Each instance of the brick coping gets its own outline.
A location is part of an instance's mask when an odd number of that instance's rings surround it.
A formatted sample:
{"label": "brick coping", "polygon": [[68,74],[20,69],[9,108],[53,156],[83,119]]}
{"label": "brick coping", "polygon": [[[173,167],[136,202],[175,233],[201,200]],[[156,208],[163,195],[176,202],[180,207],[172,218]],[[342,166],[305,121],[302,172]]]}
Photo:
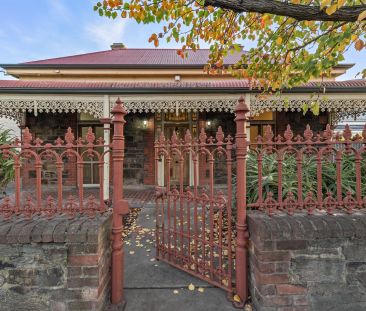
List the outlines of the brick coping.
{"label": "brick coping", "polygon": [[0,244],[18,244],[41,243],[77,243],[90,242],[94,243],[98,242],[98,229],[111,218],[111,212],[106,212],[104,215],[98,215],[92,219],[85,216],[78,216],[72,219],[70,219],[64,215],[55,216],[54,218],[50,219],[42,217],[34,217],[33,219],[21,218],[14,218],[9,220],[5,220],[0,216]]}
{"label": "brick coping", "polygon": [[291,216],[284,213],[271,216],[259,211],[248,211],[247,219],[250,233],[252,237],[255,237],[261,240],[306,240],[330,238],[362,238],[366,237],[366,214],[362,212],[355,212],[352,214],[338,212],[333,215],[319,214],[310,216],[304,213],[296,213]]}

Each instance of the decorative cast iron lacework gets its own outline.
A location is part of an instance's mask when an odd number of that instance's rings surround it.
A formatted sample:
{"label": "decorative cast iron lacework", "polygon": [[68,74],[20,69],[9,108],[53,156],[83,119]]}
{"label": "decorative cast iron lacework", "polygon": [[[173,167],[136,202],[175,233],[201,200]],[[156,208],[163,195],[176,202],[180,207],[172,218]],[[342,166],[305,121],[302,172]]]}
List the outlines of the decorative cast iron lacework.
{"label": "decorative cast iron lacework", "polygon": [[[302,112],[304,105],[312,106],[310,105],[314,100],[304,96],[304,98],[300,99],[290,99],[286,101],[282,98],[261,99],[261,100],[255,98],[251,99],[250,107],[250,111],[251,115],[258,115],[264,112],[269,111],[289,111],[296,112],[294,111]],[[361,113],[366,111],[366,98],[350,99],[344,98],[340,98],[336,99],[331,98],[327,100],[320,99],[320,110],[325,111],[357,113]]]}
{"label": "decorative cast iron lacework", "polygon": [[0,97],[0,116],[6,117],[15,120],[19,125],[22,118],[22,113],[27,112],[32,112],[36,114],[38,112],[53,113],[72,112],[86,113],[98,118],[103,118],[103,99],[97,98],[92,98],[84,97],[80,98],[72,97],[33,97],[25,98],[9,97]]}
{"label": "decorative cast iron lacework", "polygon": [[237,101],[237,97],[229,99],[220,99],[220,95],[217,96],[217,98],[206,98],[203,96],[196,95],[196,99],[190,98],[182,98],[178,95],[173,98],[167,99],[163,97],[152,100],[145,99],[143,100],[135,99],[137,100],[124,99],[124,103],[127,111],[132,113],[141,112],[166,112],[185,111],[183,110],[200,112],[207,111],[216,111],[233,112]]}
{"label": "decorative cast iron lacework", "polygon": [[[0,156],[6,159],[10,159],[14,162],[15,180],[15,193],[0,200],[0,214],[6,219],[20,215],[30,218],[36,215],[44,215],[49,218],[59,214],[67,214],[71,219],[78,214],[85,214],[93,218],[98,213],[103,213],[107,210],[104,200],[103,168],[105,155],[109,154],[109,150],[104,151],[105,144],[103,138],[97,138],[90,127],[85,138],[76,138],[70,127],[63,139],[57,138],[53,144],[43,142],[40,138],[35,139],[27,127],[23,133],[23,140],[16,139],[9,145],[0,145]],[[83,185],[84,162],[93,159],[98,163],[99,177],[99,191],[87,195]],[[55,173],[57,177],[57,184],[54,188],[42,184],[42,170],[44,163],[52,161],[55,165]],[[76,182],[73,189],[65,189],[63,178],[65,162],[73,164],[76,170]],[[29,188],[25,189],[25,175],[28,167],[35,171],[35,176],[29,180]],[[95,197],[99,195],[99,199]]]}
{"label": "decorative cast iron lacework", "polygon": [[350,127],[346,125],[343,134],[335,133],[328,124],[323,133],[314,133],[308,125],[303,134],[295,136],[289,125],[283,136],[279,135],[275,137],[271,127],[267,125],[263,137],[258,136],[256,144],[247,142],[250,146],[247,163],[247,184],[250,184],[252,179],[259,183],[253,191],[249,189],[247,195],[250,208],[266,211],[270,216],[279,211],[283,211],[291,215],[296,212],[304,211],[311,215],[315,213],[326,213],[331,215],[337,211],[343,211],[350,213],[366,208],[366,123],[362,135],[353,136]]}
{"label": "decorative cast iron lacework", "polygon": [[[151,113],[160,112],[195,111],[199,112],[208,111],[218,111],[233,112],[239,96],[218,94],[214,96],[209,96],[200,94],[194,95],[177,95],[171,96],[164,95],[138,96],[122,96],[126,111],[130,113],[153,112]],[[44,112],[49,113],[72,112],[86,113],[98,118],[103,118],[103,97],[85,97],[57,96],[53,97],[33,96],[13,96],[0,97],[0,115],[20,122],[22,112]],[[255,96],[251,96],[250,105],[250,114],[254,116],[267,111],[302,111],[304,104],[310,105],[313,100],[309,98],[309,94],[304,94],[303,97],[291,98],[287,101],[281,98],[272,97],[268,99],[259,99]],[[320,99],[320,111],[331,111],[337,113],[349,113],[358,114],[366,111],[366,99],[360,95],[360,98],[350,98],[330,97],[328,100]],[[111,108],[115,101],[111,100]]]}

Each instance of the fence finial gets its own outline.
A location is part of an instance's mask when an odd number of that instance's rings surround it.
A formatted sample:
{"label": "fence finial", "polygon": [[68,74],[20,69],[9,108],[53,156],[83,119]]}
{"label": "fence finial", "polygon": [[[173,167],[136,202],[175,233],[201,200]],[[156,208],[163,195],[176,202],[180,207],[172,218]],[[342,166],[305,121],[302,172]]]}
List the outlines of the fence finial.
{"label": "fence finial", "polygon": [[117,99],[115,104],[111,112],[113,114],[117,114],[119,113],[125,115],[127,114],[127,112],[124,106],[122,101],[121,101],[119,97],[117,98],[119,99]]}
{"label": "fence finial", "polygon": [[234,110],[235,113],[238,114],[238,112],[245,112],[245,113],[250,111],[248,106],[243,96],[242,95],[239,99],[237,104]]}

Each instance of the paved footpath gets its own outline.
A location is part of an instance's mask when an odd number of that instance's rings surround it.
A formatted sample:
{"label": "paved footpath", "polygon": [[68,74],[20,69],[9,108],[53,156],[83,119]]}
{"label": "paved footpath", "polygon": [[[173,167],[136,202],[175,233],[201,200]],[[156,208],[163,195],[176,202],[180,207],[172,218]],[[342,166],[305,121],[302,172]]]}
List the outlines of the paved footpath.
{"label": "paved footpath", "polygon": [[[136,224],[126,240],[125,251],[125,298],[127,302],[125,311],[221,311],[236,310],[227,299],[225,291],[214,287],[207,283],[199,280],[186,273],[154,259],[155,253],[155,242],[154,231],[155,225],[154,218],[155,206],[151,203],[146,203],[139,214]],[[194,284],[194,290],[189,290],[188,285]]]}

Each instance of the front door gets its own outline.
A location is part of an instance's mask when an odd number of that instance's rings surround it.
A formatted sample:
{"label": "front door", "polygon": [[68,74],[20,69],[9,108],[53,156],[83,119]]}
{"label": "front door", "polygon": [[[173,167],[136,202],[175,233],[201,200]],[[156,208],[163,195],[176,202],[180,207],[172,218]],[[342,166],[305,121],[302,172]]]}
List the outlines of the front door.
{"label": "front door", "polygon": [[[172,139],[170,138],[173,136],[174,130],[178,139],[184,139],[186,132],[189,128],[189,124],[182,124],[179,123],[175,124],[166,124],[164,127],[164,134],[167,139]],[[179,184],[180,172],[181,172],[180,168],[180,164],[178,158],[173,156],[172,160],[169,175],[170,173],[171,183],[174,184]],[[189,185],[190,158],[188,154],[184,157],[183,170],[183,181],[184,185]],[[168,172],[168,167],[166,162],[165,165],[165,171]]]}

